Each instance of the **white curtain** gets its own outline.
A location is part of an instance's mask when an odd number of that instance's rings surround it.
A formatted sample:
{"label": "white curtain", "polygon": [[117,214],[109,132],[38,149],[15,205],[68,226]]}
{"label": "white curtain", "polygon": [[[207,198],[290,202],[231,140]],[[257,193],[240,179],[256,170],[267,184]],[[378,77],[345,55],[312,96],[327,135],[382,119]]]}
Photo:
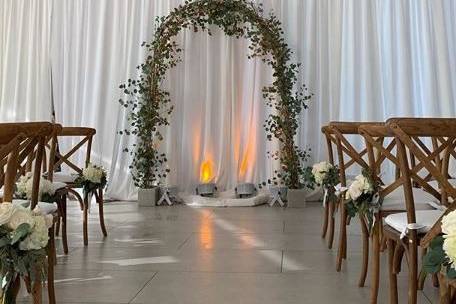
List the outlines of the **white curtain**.
{"label": "white curtain", "polygon": [[[346,0],[257,0],[264,4],[266,13],[272,9],[282,22],[288,44],[294,52],[294,60],[304,63],[298,82],[306,84],[314,95],[308,110],[302,113],[297,141],[300,146],[312,148],[313,161],[325,158],[326,150],[320,131],[321,126],[331,120],[383,120],[392,116],[455,116],[456,70],[456,3],[451,0],[378,0],[368,1]],[[49,70],[52,65],[53,89],[57,120],[65,125],[80,125],[96,127],[97,133],[93,149],[95,162],[100,162],[110,170],[109,196],[129,199],[136,194],[128,172],[129,156],[121,151],[133,139],[120,136],[115,133],[126,125],[125,113],[116,101],[123,96],[117,85],[137,75],[136,67],[146,56],[138,45],[152,37],[155,16],[165,15],[184,0],[156,1],[87,0],[21,1],[7,0],[0,2],[0,63],[0,117],[4,120],[45,119],[50,105]],[[248,41],[230,39],[218,30],[212,38],[204,34],[184,31],[176,38],[185,50],[182,64],[170,71],[164,86],[169,89],[176,107],[162,149],[169,153],[170,181],[189,191],[199,181],[201,164],[207,160],[212,162],[214,179],[223,187],[232,187],[238,181],[260,181],[270,176],[274,166],[265,156],[265,152],[275,147],[265,141],[262,123],[268,113],[260,94],[261,87],[271,81],[272,71],[259,61],[246,59]]]}
{"label": "white curtain", "polygon": [[51,120],[50,52],[52,1],[48,0],[1,0],[0,5],[0,121],[28,121]]}

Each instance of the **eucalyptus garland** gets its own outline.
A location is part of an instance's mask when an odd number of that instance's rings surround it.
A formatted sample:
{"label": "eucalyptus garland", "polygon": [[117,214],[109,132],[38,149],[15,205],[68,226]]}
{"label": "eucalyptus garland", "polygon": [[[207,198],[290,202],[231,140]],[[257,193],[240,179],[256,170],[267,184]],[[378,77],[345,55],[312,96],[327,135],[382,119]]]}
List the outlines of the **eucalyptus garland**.
{"label": "eucalyptus garland", "polygon": [[139,66],[140,74],[139,79],[130,79],[120,86],[128,98],[119,102],[130,110],[128,119],[132,127],[120,132],[138,137],[138,143],[131,149],[125,150],[133,155],[132,169],[136,185],[142,187],[150,187],[167,175],[168,169],[162,170],[166,161],[166,156],[158,151],[158,144],[163,138],[160,127],[169,125],[169,116],[173,110],[169,93],[160,87],[168,70],[176,66],[181,60],[179,54],[183,51],[173,38],[183,29],[189,29],[195,32],[204,31],[211,35],[211,26],[217,26],[223,30],[226,35],[250,40],[248,58],[259,58],[274,70],[274,82],[262,89],[263,97],[267,105],[275,110],[266,120],[264,126],[268,140],[276,139],[280,141],[280,151],[270,151],[280,161],[285,183],[290,188],[301,188],[299,177],[304,171],[302,159],[306,154],[295,145],[294,138],[297,132],[299,115],[303,109],[307,108],[307,102],[311,97],[305,86],[296,87],[299,64],[290,63],[292,53],[284,39],[281,23],[273,13],[265,14],[262,6],[246,0],[197,0],[187,1],[173,10],[169,15],[156,18],[157,26],[152,42],[143,43],[148,55],[144,63]]}

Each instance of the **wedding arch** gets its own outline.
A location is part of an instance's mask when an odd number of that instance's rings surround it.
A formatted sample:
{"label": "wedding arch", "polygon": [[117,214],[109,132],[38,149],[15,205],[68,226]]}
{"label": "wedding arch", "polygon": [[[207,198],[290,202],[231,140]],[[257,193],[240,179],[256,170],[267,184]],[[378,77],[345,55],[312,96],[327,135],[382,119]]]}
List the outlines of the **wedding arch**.
{"label": "wedding arch", "polygon": [[269,181],[271,183],[281,180],[284,185],[292,189],[297,189],[302,186],[300,177],[304,174],[303,160],[308,153],[295,145],[295,136],[297,131],[299,114],[307,107],[307,102],[311,97],[304,85],[295,88],[300,64],[290,63],[292,53],[285,42],[281,23],[272,12],[266,15],[262,6],[246,0],[196,0],[188,1],[174,9],[169,15],[156,18],[157,27],[152,42],[144,42],[142,46],[146,48],[148,54],[144,63],[138,66],[140,73],[139,79],[130,79],[120,87],[128,98],[119,100],[121,104],[129,110],[128,119],[131,126],[119,133],[138,137],[137,144],[124,150],[133,156],[131,167],[135,184],[141,188],[150,188],[169,173],[169,169],[165,169],[166,155],[158,151],[158,144],[163,138],[160,127],[169,125],[168,117],[173,111],[169,92],[159,87],[169,69],[175,67],[181,60],[179,56],[182,50],[173,38],[182,30],[205,31],[211,36],[210,26],[217,26],[223,30],[226,35],[250,40],[248,59],[258,57],[273,69],[274,82],[262,89],[263,97],[267,106],[272,107],[275,111],[265,120],[264,127],[268,140],[277,139],[280,143],[280,151],[269,151],[268,156],[280,161],[281,167]]}

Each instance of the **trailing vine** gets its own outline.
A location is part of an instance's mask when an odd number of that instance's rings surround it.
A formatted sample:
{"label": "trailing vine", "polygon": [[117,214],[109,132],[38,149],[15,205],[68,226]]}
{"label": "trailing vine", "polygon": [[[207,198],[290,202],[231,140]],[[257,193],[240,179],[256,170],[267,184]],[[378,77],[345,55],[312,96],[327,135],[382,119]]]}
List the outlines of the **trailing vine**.
{"label": "trailing vine", "polygon": [[284,39],[281,23],[275,15],[270,13],[266,17],[262,6],[246,0],[196,0],[187,1],[173,10],[169,15],[157,18],[157,27],[152,42],[142,43],[148,53],[146,60],[137,68],[141,71],[139,79],[130,80],[120,86],[128,98],[120,100],[121,104],[130,110],[128,118],[132,128],[121,131],[121,133],[137,136],[139,140],[133,149],[126,149],[133,157],[132,167],[135,184],[140,187],[150,187],[167,174],[161,169],[166,161],[166,156],[158,151],[157,145],[163,138],[160,127],[169,125],[169,116],[173,110],[169,93],[160,86],[168,70],[176,66],[181,60],[179,54],[183,51],[173,38],[183,29],[189,29],[195,32],[204,31],[211,35],[210,26],[219,26],[227,36],[250,39],[248,58],[259,58],[274,70],[274,82],[262,89],[263,97],[267,105],[276,111],[266,119],[264,126],[268,140],[276,139],[280,141],[280,151],[269,152],[280,161],[282,181],[290,188],[301,188],[300,176],[304,171],[302,160],[306,155],[306,151],[302,151],[295,144],[294,138],[297,132],[299,115],[303,109],[307,108],[307,102],[311,97],[305,86],[296,88],[297,76],[300,68],[300,64],[290,63],[292,53]]}

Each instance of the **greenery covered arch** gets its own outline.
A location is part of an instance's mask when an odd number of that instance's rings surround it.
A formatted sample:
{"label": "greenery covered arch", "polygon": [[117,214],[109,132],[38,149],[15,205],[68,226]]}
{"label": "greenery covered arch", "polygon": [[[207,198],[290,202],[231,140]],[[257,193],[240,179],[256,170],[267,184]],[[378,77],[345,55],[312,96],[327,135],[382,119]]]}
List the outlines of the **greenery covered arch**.
{"label": "greenery covered arch", "polygon": [[120,132],[129,135],[137,136],[138,140],[134,147],[124,149],[133,155],[132,167],[135,184],[142,188],[150,188],[166,175],[169,169],[165,169],[166,156],[158,151],[158,142],[164,140],[159,127],[169,125],[169,116],[173,110],[169,93],[160,87],[167,71],[180,61],[179,53],[183,51],[173,38],[182,30],[206,31],[211,35],[210,26],[215,25],[222,29],[226,35],[250,40],[248,58],[258,57],[273,69],[274,82],[262,89],[266,105],[275,109],[266,120],[264,126],[269,141],[276,137],[280,142],[280,151],[268,152],[269,156],[280,161],[281,169],[275,172],[274,182],[280,179],[288,188],[296,189],[302,186],[301,176],[304,172],[302,161],[307,156],[306,151],[300,150],[295,144],[294,139],[297,131],[299,115],[303,108],[307,108],[307,102],[311,97],[304,86],[295,88],[300,64],[290,63],[291,53],[283,37],[281,23],[272,12],[265,17],[263,7],[247,0],[189,0],[176,8],[167,16],[156,18],[157,26],[152,42],[143,44],[149,54],[144,62],[138,67],[141,76],[135,80],[130,79],[120,86],[128,98],[119,102],[129,110],[128,119],[132,127]]}

